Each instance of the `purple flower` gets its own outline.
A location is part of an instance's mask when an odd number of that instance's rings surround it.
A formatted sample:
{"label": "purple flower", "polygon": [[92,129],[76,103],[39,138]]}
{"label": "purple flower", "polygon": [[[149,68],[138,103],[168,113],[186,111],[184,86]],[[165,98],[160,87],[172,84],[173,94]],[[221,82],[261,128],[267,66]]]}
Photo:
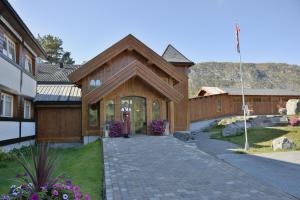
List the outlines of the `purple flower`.
{"label": "purple flower", "polygon": [[57,190],[53,190],[52,193],[54,196],[58,196],[58,194],[59,194]]}
{"label": "purple flower", "polygon": [[78,186],[74,186],[73,189],[73,191],[77,192],[80,191],[80,187]]}
{"label": "purple flower", "polygon": [[2,196],[2,200],[10,200],[10,197],[8,196]]}
{"label": "purple flower", "polygon": [[84,197],[85,200],[91,200],[91,198],[87,193]]}
{"label": "purple flower", "polygon": [[33,194],[30,196],[30,200],[39,200],[38,194]]}
{"label": "purple flower", "polygon": [[72,184],[71,180],[66,180],[66,185],[67,185],[71,186]]}

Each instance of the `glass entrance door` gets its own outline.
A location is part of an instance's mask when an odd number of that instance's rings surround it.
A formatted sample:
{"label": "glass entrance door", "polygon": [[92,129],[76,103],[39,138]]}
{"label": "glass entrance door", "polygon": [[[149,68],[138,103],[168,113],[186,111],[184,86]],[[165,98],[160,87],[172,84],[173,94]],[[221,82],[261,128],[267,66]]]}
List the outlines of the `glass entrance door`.
{"label": "glass entrance door", "polygon": [[130,111],[129,112],[130,114],[131,130],[132,133],[139,133],[146,134],[146,126],[147,128],[146,121],[146,99],[142,97],[129,96],[127,97],[123,97],[121,100],[121,113],[122,115],[124,110]]}

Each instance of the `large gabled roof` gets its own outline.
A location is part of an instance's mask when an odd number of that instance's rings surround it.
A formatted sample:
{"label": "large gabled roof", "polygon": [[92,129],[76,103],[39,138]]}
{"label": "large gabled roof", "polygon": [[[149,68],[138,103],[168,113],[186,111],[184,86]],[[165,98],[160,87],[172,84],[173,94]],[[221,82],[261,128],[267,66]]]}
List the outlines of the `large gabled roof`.
{"label": "large gabled roof", "polygon": [[143,56],[156,66],[179,82],[187,79],[186,75],[177,71],[175,67],[164,59],[159,55],[136,38],[130,34],[119,41],[83,65],[78,69],[69,75],[69,79],[74,83],[78,83],[82,79],[95,70],[102,66],[110,60],[121,53],[126,50],[134,50]]}
{"label": "large gabled roof", "polygon": [[95,103],[101,99],[104,96],[108,94],[115,89],[131,78],[136,76],[140,78],[154,88],[163,95],[173,101],[177,103],[183,98],[183,95],[169,85],[164,81],[149,68],[139,61],[135,60],[123,68],[106,81],[99,87],[91,91],[83,97],[90,103]]}
{"label": "large gabled roof", "polygon": [[184,64],[189,64],[193,65],[195,63],[193,62],[187,58],[180,52],[174,47],[170,44],[169,44],[162,55],[163,58],[167,61],[171,63]]}

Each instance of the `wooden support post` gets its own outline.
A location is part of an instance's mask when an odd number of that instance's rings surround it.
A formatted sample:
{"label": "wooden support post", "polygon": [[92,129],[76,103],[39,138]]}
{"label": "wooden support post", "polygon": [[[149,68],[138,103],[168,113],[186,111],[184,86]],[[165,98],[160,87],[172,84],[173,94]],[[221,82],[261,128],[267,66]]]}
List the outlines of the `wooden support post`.
{"label": "wooden support post", "polygon": [[146,127],[146,134],[151,134],[150,126],[152,119],[152,100],[151,98],[147,98],[146,101],[146,111],[147,115],[146,120],[147,120],[146,124],[147,122]]}
{"label": "wooden support post", "polygon": [[114,101],[115,105],[115,111],[114,109],[115,116],[115,120],[117,121],[121,121],[121,100],[120,96],[117,95],[115,98],[115,103]]}
{"label": "wooden support post", "polygon": [[172,133],[172,135],[175,131],[175,118],[174,113],[175,115],[174,108],[174,103],[175,102],[171,101],[168,103],[169,109],[168,108],[169,114],[168,113],[169,118],[170,128],[170,133]]}
{"label": "wooden support post", "polygon": [[99,106],[99,121],[100,135],[104,135],[104,131],[102,130],[104,130],[105,122],[105,115],[106,111],[104,99],[102,99],[101,101],[100,99]]}
{"label": "wooden support post", "polygon": [[85,136],[86,134],[87,127],[88,117],[88,106],[86,102],[86,99],[84,98],[82,98],[82,136]]}

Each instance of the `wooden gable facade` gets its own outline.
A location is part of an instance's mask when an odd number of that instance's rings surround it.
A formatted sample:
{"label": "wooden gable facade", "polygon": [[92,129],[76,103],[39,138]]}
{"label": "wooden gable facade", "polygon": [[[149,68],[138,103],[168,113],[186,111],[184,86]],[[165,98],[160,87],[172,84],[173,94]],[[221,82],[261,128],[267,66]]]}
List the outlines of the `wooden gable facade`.
{"label": "wooden gable facade", "polygon": [[188,90],[188,78],[185,72],[190,65],[175,65],[167,61],[132,35],[129,35],[124,38],[91,60],[69,75],[69,79],[81,89],[82,93],[82,136],[103,135],[107,124],[111,121],[121,121],[122,107],[124,102],[128,102],[131,106],[132,117],[131,121],[133,128],[133,132],[139,132],[150,135],[149,126],[152,120],[157,119],[166,120],[170,123],[170,132],[181,131],[185,131],[189,129]]}

